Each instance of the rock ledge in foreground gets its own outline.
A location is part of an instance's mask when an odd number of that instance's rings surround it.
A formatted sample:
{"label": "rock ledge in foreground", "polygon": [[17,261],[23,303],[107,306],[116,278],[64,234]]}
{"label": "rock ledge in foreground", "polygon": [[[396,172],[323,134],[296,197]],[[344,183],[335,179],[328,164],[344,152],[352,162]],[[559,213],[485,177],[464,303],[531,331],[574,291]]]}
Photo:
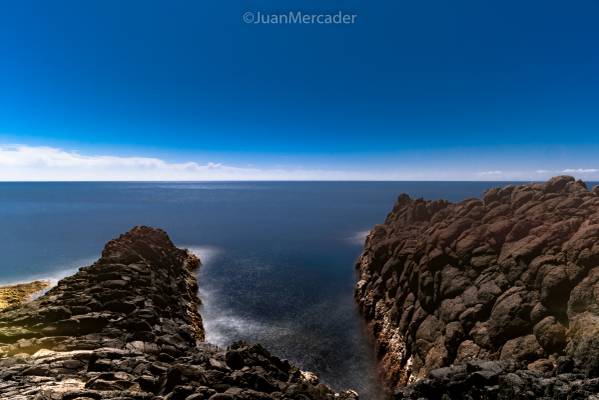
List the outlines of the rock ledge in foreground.
{"label": "rock ledge in foreground", "polygon": [[19,307],[0,312],[0,397],[15,400],[100,400],[105,399],[138,400],[316,399],[357,398],[352,391],[336,394],[313,375],[304,374],[286,361],[276,358],[261,346],[237,343],[224,351],[204,342],[204,332],[198,308],[197,285],[195,270],[201,264],[195,256],[174,246],[164,231],[147,227],[137,227],[107,244],[97,262],[62,280],[42,297]]}

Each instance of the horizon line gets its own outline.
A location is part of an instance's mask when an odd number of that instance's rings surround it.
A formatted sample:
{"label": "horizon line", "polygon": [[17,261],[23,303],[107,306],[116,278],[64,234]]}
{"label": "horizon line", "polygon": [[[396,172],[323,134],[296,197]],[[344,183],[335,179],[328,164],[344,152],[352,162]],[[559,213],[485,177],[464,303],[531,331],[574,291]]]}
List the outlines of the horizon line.
{"label": "horizon line", "polygon": [[[366,180],[355,179],[339,180],[327,179],[313,180],[293,179],[289,180],[281,179],[259,180],[246,179],[234,180],[0,180],[0,183],[241,183],[245,182],[260,183],[278,182],[281,183],[316,183],[320,182],[337,183],[375,183],[379,182],[398,183],[407,182],[438,183],[461,183],[465,182],[482,183],[542,183],[552,178],[544,180],[523,180],[519,179],[509,180],[474,180],[470,179],[460,180],[437,180],[433,179],[405,180],[374,179]],[[573,178],[584,182],[599,183],[599,180],[585,180]],[[553,177],[562,176],[571,176],[569,175],[556,175]]]}

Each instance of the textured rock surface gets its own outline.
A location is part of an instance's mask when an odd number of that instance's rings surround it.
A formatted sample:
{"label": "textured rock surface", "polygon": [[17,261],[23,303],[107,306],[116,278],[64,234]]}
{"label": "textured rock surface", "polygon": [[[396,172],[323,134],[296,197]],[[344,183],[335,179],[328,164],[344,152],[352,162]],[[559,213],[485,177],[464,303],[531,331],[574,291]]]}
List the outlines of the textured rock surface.
{"label": "textured rock surface", "polygon": [[188,252],[175,247],[163,231],[146,227],[138,227],[107,244],[100,259],[96,263],[61,281],[43,296],[29,303],[0,312],[0,398],[49,400],[132,399],[196,400],[203,399],[312,399],[355,398],[352,392],[337,394],[319,382],[315,375],[302,372],[290,364],[271,355],[262,346],[237,343],[224,351],[203,342],[204,334],[198,309],[197,284],[194,270],[199,266],[199,260]]}
{"label": "textured rock surface", "polygon": [[[444,394],[452,398],[516,398],[585,398],[599,389],[599,337],[599,189],[589,191],[585,184],[570,177],[557,177],[544,184],[513,186],[487,191],[482,200],[472,199],[453,204],[446,201],[413,200],[402,194],[383,225],[376,226],[369,235],[365,249],[358,263],[359,279],[356,290],[356,298],[376,340],[386,381],[395,389],[419,381],[398,394],[399,398],[440,398]],[[580,394],[573,397],[562,397],[567,392]]]}
{"label": "textured rock surface", "polygon": [[46,281],[39,281],[32,281],[34,282],[10,285],[0,287],[0,310],[21,304],[29,300],[34,295],[40,292],[50,286],[50,282]]}

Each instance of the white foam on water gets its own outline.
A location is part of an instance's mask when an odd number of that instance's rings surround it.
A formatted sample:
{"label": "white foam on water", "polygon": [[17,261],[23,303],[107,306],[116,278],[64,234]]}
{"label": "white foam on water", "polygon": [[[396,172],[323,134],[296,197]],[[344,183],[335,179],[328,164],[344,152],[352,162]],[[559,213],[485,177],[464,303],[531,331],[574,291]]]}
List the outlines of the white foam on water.
{"label": "white foam on water", "polygon": [[[290,334],[290,329],[285,327],[271,325],[246,317],[236,314],[233,310],[223,307],[220,301],[218,292],[210,289],[209,284],[204,280],[200,280],[199,294],[202,304],[200,310],[203,322],[207,342],[221,347],[225,347],[229,345],[238,338],[243,337],[262,337],[267,336],[275,338]],[[224,250],[220,247],[209,245],[189,245],[180,247],[186,248],[193,254],[199,257],[202,264],[202,269],[207,268],[211,268],[213,261],[224,254]]]}
{"label": "white foam on water", "polygon": [[57,268],[52,271],[36,274],[32,274],[25,277],[10,281],[4,280],[0,280],[0,286],[6,286],[27,283],[38,280],[42,280],[49,281],[53,287],[57,282],[62,279],[77,272],[79,268],[93,264],[96,258],[90,257],[63,264],[60,268]]}
{"label": "white foam on water", "polygon": [[208,245],[191,245],[189,246],[179,246],[177,247],[185,248],[190,252],[199,258],[203,266],[210,264],[214,259],[222,254],[222,249],[216,246]]}
{"label": "white foam on water", "polygon": [[60,280],[77,272],[82,267],[90,265],[95,261],[95,257],[89,257],[70,262],[60,268],[50,272],[50,271],[43,273],[29,275],[25,278],[9,281],[0,280],[0,286],[8,286],[29,283],[35,281],[45,281],[49,282],[49,286],[35,293],[31,296],[31,300],[38,298],[57,285]]}
{"label": "white foam on water", "polygon": [[365,241],[367,237],[370,232],[370,230],[362,230],[364,231],[359,231],[348,237],[347,240],[348,241],[353,244],[360,245],[360,246],[364,245]]}
{"label": "white foam on water", "polygon": [[201,287],[200,294],[203,304],[201,311],[206,335],[206,341],[221,347],[226,347],[239,338],[245,338],[268,337],[274,340],[292,333],[288,327],[265,323],[243,316],[238,315],[232,310],[220,307],[216,294],[209,290]]}

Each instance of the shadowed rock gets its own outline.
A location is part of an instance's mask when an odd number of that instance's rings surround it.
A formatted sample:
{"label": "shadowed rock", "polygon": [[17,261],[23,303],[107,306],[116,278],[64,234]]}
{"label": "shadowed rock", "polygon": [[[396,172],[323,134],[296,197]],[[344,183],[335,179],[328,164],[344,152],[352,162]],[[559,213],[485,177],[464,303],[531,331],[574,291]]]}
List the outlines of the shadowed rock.
{"label": "shadowed rock", "polygon": [[[509,398],[514,395],[532,398],[550,397],[568,390],[581,396],[599,392],[599,354],[599,201],[597,190],[589,191],[584,183],[561,175],[545,183],[514,186],[488,190],[482,200],[471,199],[455,204],[444,201],[411,200],[408,195],[401,195],[385,222],[372,230],[358,264],[359,279],[356,289],[356,298],[375,338],[385,379],[392,388],[398,389],[420,380],[417,384],[398,393],[399,398],[441,398],[444,393],[451,398]],[[564,376],[559,366],[570,365],[567,372],[575,375]],[[488,360],[474,368],[468,362]]]}
{"label": "shadowed rock", "polygon": [[47,400],[82,400],[119,399],[123,400],[274,399],[311,399],[357,398],[353,392],[335,393],[312,375],[308,376],[287,362],[273,356],[261,346],[237,343],[224,350],[203,342],[204,332],[198,306],[196,270],[201,263],[195,256],[174,246],[164,231],[147,227],[137,227],[107,244],[97,262],[62,280],[42,297],[27,304],[0,312],[0,398]]}

